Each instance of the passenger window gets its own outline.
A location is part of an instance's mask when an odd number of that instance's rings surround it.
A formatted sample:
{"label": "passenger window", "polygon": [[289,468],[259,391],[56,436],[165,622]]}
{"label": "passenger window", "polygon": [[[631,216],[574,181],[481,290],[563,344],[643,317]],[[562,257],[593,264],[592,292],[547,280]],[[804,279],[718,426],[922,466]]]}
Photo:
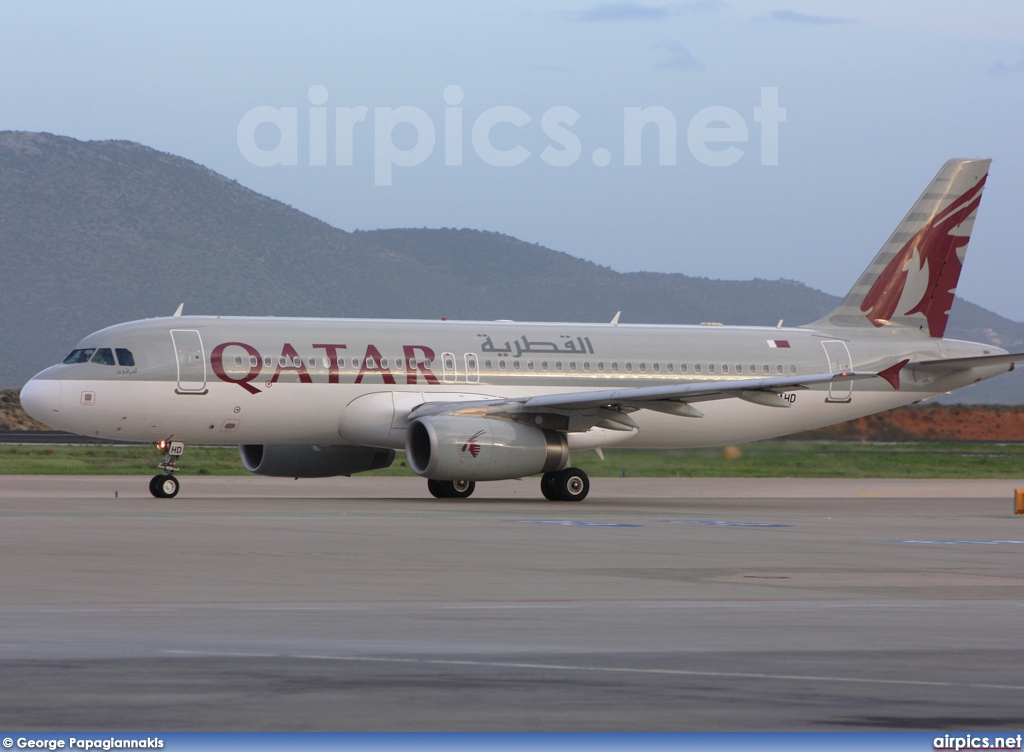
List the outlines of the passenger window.
{"label": "passenger window", "polygon": [[521,370],[521,362],[518,360],[513,360],[513,369],[517,371]]}
{"label": "passenger window", "polygon": [[756,374],[756,367],[753,363],[748,366],[749,370],[749,374]]}
{"label": "passenger window", "polygon": [[660,364],[658,363],[654,363],[653,366],[653,370],[656,374],[660,372]]}
{"label": "passenger window", "polygon": [[613,361],[611,364],[611,370],[614,372],[618,372],[619,368],[618,363]]}
{"label": "passenger window", "polygon": [[302,366],[302,362],[300,357],[296,356],[295,355],[292,359],[292,366],[295,368],[299,368]]}
{"label": "passenger window", "polygon": [[638,364],[638,366],[639,372],[644,373],[646,372],[646,364],[642,362]]}
{"label": "passenger window", "polygon": [[234,361],[235,366],[237,367],[241,367],[242,365],[242,357],[240,356],[235,356]]}
{"label": "passenger window", "polygon": [[707,368],[709,373],[715,373],[715,367],[713,364],[709,364]]}
{"label": "passenger window", "polygon": [[395,369],[399,369],[403,368],[403,361],[401,358],[397,358],[395,362]]}
{"label": "passenger window", "polygon": [[631,362],[626,362],[625,365],[625,371],[628,372],[632,372],[633,368],[633,366]]}
{"label": "passenger window", "polygon": [[666,369],[668,373],[673,373],[673,364],[671,363],[666,364]]}
{"label": "passenger window", "polygon": [[498,366],[499,370],[504,371],[507,369],[507,362],[503,359],[502,359],[498,361]]}
{"label": "passenger window", "polygon": [[259,359],[255,356],[249,356],[249,362],[250,368],[256,368],[259,364]]}
{"label": "passenger window", "polygon": [[547,361],[542,361],[541,364],[541,370],[544,371],[548,371],[549,366]]}
{"label": "passenger window", "polygon": [[777,374],[781,374],[783,373],[783,369],[782,365],[778,364],[776,366],[776,370]]}
{"label": "passenger window", "polygon": [[316,358],[312,356],[308,358],[308,367],[311,369],[315,369],[317,366],[317,362]]}
{"label": "passenger window", "polygon": [[268,355],[263,358],[264,367],[269,368],[273,366],[273,361],[272,357]]}
{"label": "passenger window", "polygon": [[795,366],[796,365],[791,365],[790,364],[789,369],[790,374],[796,374],[797,370]]}
{"label": "passenger window", "polygon": [[586,373],[591,371],[591,363],[588,361],[584,361],[583,364],[583,369]]}
{"label": "passenger window", "polygon": [[527,370],[533,371],[534,369],[534,363],[531,359],[526,362]]}
{"label": "passenger window", "polygon": [[390,369],[389,368],[389,362],[387,358],[381,358],[380,364],[380,368],[386,370]]}
{"label": "passenger window", "polygon": [[71,364],[88,362],[95,351],[94,347],[87,349],[78,349],[74,350],[64,359],[63,363],[67,364]]}
{"label": "passenger window", "polygon": [[729,372],[729,368],[728,364],[723,364],[722,367],[722,373],[724,374],[728,374]]}
{"label": "passenger window", "polygon": [[135,366],[135,361],[133,355],[130,350],[123,348],[116,348],[115,351],[119,365],[124,366]]}
{"label": "passenger window", "polygon": [[683,363],[685,364],[680,364],[680,373],[686,374],[688,372],[688,368],[687,364]]}
{"label": "passenger window", "polygon": [[569,364],[569,370],[574,373],[577,369],[577,363],[574,361],[570,361]]}
{"label": "passenger window", "polygon": [[488,359],[484,361],[484,369],[488,371],[492,370],[492,363],[493,362]]}
{"label": "passenger window", "polygon": [[605,366],[604,362],[600,361],[597,364],[597,369],[600,373],[605,371]]}
{"label": "passenger window", "polygon": [[765,374],[769,374],[770,372],[769,366],[767,364],[763,364],[762,367],[762,372]]}
{"label": "passenger window", "polygon": [[701,366],[699,363],[694,365],[694,372],[697,373],[701,373]]}
{"label": "passenger window", "polygon": [[114,356],[112,350],[109,348],[98,348],[92,356],[91,362],[103,365],[107,365],[111,366],[115,365]]}

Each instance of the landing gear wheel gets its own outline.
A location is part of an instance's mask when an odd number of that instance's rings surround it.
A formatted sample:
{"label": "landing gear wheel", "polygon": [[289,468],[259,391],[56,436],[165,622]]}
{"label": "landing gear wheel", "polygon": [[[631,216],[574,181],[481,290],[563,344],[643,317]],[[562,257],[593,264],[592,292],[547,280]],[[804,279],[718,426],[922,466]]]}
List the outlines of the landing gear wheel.
{"label": "landing gear wheel", "polygon": [[[577,468],[568,468],[557,473],[553,481],[553,488],[558,500],[574,502],[582,501],[589,493],[589,479],[585,472]],[[542,491],[544,489],[542,480]]]}
{"label": "landing gear wheel", "polygon": [[540,485],[542,493],[547,500],[552,501],[557,501],[561,500],[558,494],[556,486],[558,472],[549,472],[543,474]]}
{"label": "landing gear wheel", "polygon": [[444,481],[428,479],[428,489],[435,498],[466,498],[472,495],[475,489],[475,482],[466,480]]}
{"label": "landing gear wheel", "polygon": [[152,495],[158,498],[174,498],[179,491],[180,485],[176,478],[171,475],[164,475],[162,476],[154,476],[150,482],[150,491]]}

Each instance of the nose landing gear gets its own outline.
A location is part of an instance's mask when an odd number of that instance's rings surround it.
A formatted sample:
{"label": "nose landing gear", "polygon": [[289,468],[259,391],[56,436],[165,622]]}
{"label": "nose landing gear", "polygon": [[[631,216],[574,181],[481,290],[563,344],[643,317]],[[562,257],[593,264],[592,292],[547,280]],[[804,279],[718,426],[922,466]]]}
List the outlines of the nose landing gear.
{"label": "nose landing gear", "polygon": [[177,460],[182,456],[185,446],[183,442],[162,440],[155,445],[163,458],[158,467],[165,472],[150,479],[149,487],[150,493],[156,498],[172,498],[176,496],[180,488],[180,484],[173,474],[178,471],[176,464]]}

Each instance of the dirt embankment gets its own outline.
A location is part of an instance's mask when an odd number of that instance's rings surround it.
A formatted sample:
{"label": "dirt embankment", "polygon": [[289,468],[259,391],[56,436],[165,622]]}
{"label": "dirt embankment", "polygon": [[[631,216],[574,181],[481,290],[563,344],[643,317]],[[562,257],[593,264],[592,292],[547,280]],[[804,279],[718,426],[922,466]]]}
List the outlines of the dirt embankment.
{"label": "dirt embankment", "polygon": [[825,428],[796,434],[794,438],[897,441],[926,440],[993,441],[1024,441],[1024,405],[947,405],[934,404],[908,406]]}

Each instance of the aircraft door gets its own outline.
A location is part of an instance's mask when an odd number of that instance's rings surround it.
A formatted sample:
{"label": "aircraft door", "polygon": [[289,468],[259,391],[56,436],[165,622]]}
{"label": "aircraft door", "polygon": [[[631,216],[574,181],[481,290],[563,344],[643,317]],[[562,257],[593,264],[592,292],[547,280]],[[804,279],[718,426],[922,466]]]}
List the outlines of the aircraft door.
{"label": "aircraft door", "polygon": [[[852,360],[846,343],[838,340],[823,341],[822,344],[827,356],[829,372],[835,373],[852,371]],[[829,395],[826,399],[827,402],[850,402],[852,398],[852,381],[830,383]]]}
{"label": "aircraft door", "polygon": [[195,330],[170,330],[176,356],[177,372],[177,385],[176,394],[206,394],[206,367],[204,350],[199,332]]}
{"label": "aircraft door", "polygon": [[458,376],[457,363],[455,355],[450,352],[445,352],[441,354],[442,368],[442,376],[444,383],[455,383]]}

